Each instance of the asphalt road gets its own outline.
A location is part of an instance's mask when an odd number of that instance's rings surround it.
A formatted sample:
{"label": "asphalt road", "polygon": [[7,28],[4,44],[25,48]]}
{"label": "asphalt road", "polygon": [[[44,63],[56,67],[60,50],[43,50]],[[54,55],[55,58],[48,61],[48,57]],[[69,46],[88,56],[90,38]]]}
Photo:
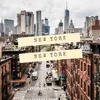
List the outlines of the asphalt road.
{"label": "asphalt road", "polygon": [[[45,88],[44,86],[44,82],[46,85],[45,79],[46,75],[46,73],[49,69],[50,68],[46,68],[46,62],[42,62],[42,63],[34,69],[37,70],[38,72],[38,80],[32,81],[31,84],[28,89],[28,93],[27,91],[24,98],[24,100],[31,100],[29,99],[34,100],[32,99],[36,100],[40,99],[41,100],[45,99],[44,100],[46,99],[49,100],[49,99],[53,100],[57,100],[56,95],[55,97],[54,89],[53,91],[52,86],[49,86],[45,85]],[[42,96],[40,96],[38,95],[39,89],[42,93]]]}

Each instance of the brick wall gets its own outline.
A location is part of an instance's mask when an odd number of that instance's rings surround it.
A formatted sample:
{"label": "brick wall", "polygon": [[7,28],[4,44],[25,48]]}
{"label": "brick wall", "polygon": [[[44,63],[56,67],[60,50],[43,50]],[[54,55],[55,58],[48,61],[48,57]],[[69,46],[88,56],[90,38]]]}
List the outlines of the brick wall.
{"label": "brick wall", "polygon": [[2,69],[0,67],[0,100],[2,100],[2,74],[1,76],[2,72]]}
{"label": "brick wall", "polygon": [[71,100],[92,100],[90,99],[91,97],[91,91],[90,93],[91,89],[91,63],[90,56],[88,54],[84,54],[82,59],[76,59],[66,60],[67,66],[66,65],[66,70],[67,76],[66,74],[67,79],[67,83],[66,81],[67,87],[67,94]]}

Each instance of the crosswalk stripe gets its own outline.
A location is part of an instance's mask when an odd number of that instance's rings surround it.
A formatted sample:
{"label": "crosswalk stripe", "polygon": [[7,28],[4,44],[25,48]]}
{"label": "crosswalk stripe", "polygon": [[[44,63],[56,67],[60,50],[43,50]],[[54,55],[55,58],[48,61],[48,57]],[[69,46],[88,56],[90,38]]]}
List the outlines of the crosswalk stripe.
{"label": "crosswalk stripe", "polygon": [[23,100],[23,98],[24,98],[27,91],[17,91],[13,99],[14,100]]}
{"label": "crosswalk stripe", "polygon": [[38,89],[45,90],[52,90],[52,87],[31,87],[27,90],[40,90]]}
{"label": "crosswalk stripe", "polygon": [[22,99],[25,100],[59,100],[56,98],[33,98],[35,99],[31,98],[33,99]]}

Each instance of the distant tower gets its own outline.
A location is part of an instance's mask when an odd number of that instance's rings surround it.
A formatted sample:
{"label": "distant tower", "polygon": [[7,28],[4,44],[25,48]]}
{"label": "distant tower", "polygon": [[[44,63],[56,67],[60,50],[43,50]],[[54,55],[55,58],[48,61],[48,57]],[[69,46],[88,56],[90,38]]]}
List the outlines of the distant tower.
{"label": "distant tower", "polygon": [[64,32],[66,32],[69,27],[69,11],[67,7],[67,3],[66,6],[66,8],[64,18]]}
{"label": "distant tower", "polygon": [[4,19],[4,32],[5,34],[9,34],[10,31],[13,31],[14,27],[14,20],[8,19]]}
{"label": "distant tower", "polygon": [[4,27],[3,26],[3,21],[1,19],[0,28],[0,32],[3,32]]}
{"label": "distant tower", "polygon": [[45,24],[47,27],[49,23],[47,18],[45,18]]}
{"label": "distant tower", "polygon": [[33,12],[26,12],[26,10],[22,10],[24,11],[21,11],[21,13],[17,14],[17,24],[18,22],[17,30],[17,34],[25,33],[26,34],[34,34],[34,16]]}
{"label": "distant tower", "polygon": [[59,32],[59,34],[62,34],[63,32],[63,23],[61,19],[58,26]]}
{"label": "distant tower", "polygon": [[36,11],[36,36],[41,36],[42,34],[42,22],[41,15],[41,11],[39,10],[40,11]]}
{"label": "distant tower", "polygon": [[74,29],[75,28],[73,23],[72,18],[69,26],[70,29]]}

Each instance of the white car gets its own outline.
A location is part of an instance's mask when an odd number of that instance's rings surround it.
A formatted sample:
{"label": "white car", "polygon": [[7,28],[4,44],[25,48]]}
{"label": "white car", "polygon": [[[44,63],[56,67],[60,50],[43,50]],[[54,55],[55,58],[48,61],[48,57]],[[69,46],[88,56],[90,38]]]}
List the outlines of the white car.
{"label": "white car", "polygon": [[38,79],[38,75],[37,71],[34,71],[32,74],[32,80],[37,80]]}

